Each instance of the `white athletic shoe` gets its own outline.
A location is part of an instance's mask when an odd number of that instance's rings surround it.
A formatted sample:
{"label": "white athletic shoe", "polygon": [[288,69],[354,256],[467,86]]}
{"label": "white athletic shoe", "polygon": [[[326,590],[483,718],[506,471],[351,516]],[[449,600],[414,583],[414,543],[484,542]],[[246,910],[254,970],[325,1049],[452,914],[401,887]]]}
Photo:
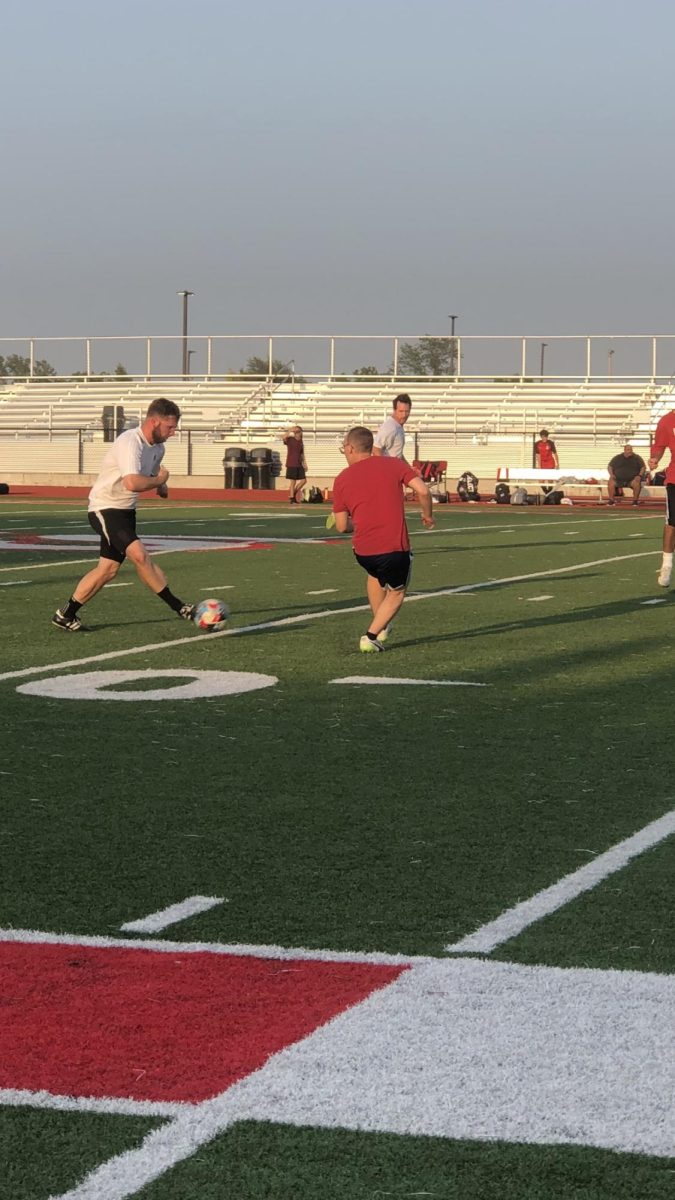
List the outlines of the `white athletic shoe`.
{"label": "white athletic shoe", "polygon": [[670,586],[672,571],[672,565],[662,565],[658,574],[657,581],[659,586],[666,588]]}
{"label": "white athletic shoe", "polygon": [[385,628],[378,633],[377,638],[378,643],[386,643],[392,631],[392,624],[390,623],[385,626]]}
{"label": "white athletic shoe", "polygon": [[367,635],[364,635],[360,638],[359,647],[360,652],[365,653],[375,653],[384,651],[385,647],[380,641],[370,639]]}

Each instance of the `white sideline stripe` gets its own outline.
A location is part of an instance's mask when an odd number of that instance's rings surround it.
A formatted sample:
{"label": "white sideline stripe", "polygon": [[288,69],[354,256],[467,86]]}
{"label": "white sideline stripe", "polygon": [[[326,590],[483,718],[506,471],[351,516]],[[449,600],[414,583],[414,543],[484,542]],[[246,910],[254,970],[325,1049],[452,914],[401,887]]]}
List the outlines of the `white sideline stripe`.
{"label": "white sideline stripe", "polygon": [[628,838],[612,847],[589,863],[561,879],[556,883],[504,912],[500,916],[459,941],[444,947],[447,953],[486,954],[519,934],[526,928],[570,902],[628,864],[631,859],[656,845],[675,832],[675,808]]}
{"label": "white sideline stripe", "polygon": [[133,950],[145,952],[149,950],[175,954],[208,953],[225,956],[255,957],[265,959],[319,961],[402,966],[440,961],[437,956],[395,954],[377,951],[336,951],[329,949],[292,948],[273,945],[225,944],[214,942],[190,942],[114,937],[106,936],[69,934],[10,928],[0,928],[0,943],[40,944]]}
{"label": "white sideline stripe", "polygon": [[[370,611],[370,604],[359,604],[335,610],[329,609],[312,613],[307,613],[252,625],[226,629],[217,633],[190,636],[169,641],[122,649],[85,657],[0,674],[0,682],[91,663],[107,661],[131,655],[159,650],[167,650],[206,638],[211,642],[218,638],[235,636],[267,629],[287,627],[311,621],[358,612]],[[569,566],[509,577],[505,577],[428,592],[415,593],[406,597],[406,604],[428,599],[439,599],[448,596],[477,591],[508,584],[544,578],[582,570],[587,568],[651,556],[662,551],[652,550],[574,564]]]}
{"label": "white sideline stripe", "polygon": [[395,685],[447,686],[485,687],[490,686],[484,683],[468,681],[436,680],[399,677],[374,677],[357,675],[330,680],[330,684]]}
{"label": "white sideline stripe", "polygon": [[187,1102],[171,1102],[137,1101],[130,1098],[104,1097],[77,1097],[52,1093],[44,1090],[34,1091],[23,1089],[0,1089],[0,1105],[25,1106],[61,1111],[90,1112],[117,1115],[157,1116],[171,1118],[178,1116],[188,1110],[194,1110],[196,1106]]}
{"label": "white sideline stripe", "polygon": [[0,587],[12,586],[16,586],[29,583],[29,580],[20,580],[16,581],[5,581],[0,583]]}
{"label": "white sideline stripe", "polygon": [[208,910],[223,903],[225,899],[218,897],[210,897],[195,895],[153,913],[144,918],[133,920],[120,926],[121,930],[127,932],[154,933],[161,931],[171,925]]}

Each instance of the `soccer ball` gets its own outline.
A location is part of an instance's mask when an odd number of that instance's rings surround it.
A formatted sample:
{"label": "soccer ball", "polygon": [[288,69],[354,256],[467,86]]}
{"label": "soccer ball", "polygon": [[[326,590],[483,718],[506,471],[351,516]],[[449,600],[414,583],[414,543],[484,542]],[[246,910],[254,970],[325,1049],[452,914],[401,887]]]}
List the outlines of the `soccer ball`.
{"label": "soccer ball", "polygon": [[224,628],[230,615],[230,609],[219,599],[212,598],[201,601],[196,607],[193,619],[198,628],[204,632],[217,632]]}

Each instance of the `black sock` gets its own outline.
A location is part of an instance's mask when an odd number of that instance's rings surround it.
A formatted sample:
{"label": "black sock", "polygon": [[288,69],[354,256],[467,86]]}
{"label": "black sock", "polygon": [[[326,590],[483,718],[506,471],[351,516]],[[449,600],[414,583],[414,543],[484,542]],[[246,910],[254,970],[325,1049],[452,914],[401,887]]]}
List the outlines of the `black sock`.
{"label": "black sock", "polygon": [[158,597],[162,600],[175,612],[179,612],[183,606],[184,602],[176,597],[170,590],[167,584],[159,593],[156,593]]}
{"label": "black sock", "polygon": [[68,620],[72,620],[76,615],[78,611],[82,606],[82,603],[75,600],[71,597],[67,604],[61,610],[64,616]]}
{"label": "black sock", "polygon": [[377,641],[377,635],[368,631],[367,633],[367,637],[372,641]]}

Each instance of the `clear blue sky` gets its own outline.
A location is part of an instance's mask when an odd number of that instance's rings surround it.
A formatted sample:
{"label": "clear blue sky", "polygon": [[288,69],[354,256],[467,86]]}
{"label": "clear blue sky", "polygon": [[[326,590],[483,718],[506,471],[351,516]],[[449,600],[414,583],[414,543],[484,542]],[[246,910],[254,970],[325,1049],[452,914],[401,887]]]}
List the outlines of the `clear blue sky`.
{"label": "clear blue sky", "polygon": [[3,7],[3,286],[0,292],[0,335],[175,332],[181,320],[177,288],[191,288],[190,328],[195,332],[446,332],[451,311],[463,333],[673,332],[674,94],[675,4],[667,0],[336,0],[5,0]]}

